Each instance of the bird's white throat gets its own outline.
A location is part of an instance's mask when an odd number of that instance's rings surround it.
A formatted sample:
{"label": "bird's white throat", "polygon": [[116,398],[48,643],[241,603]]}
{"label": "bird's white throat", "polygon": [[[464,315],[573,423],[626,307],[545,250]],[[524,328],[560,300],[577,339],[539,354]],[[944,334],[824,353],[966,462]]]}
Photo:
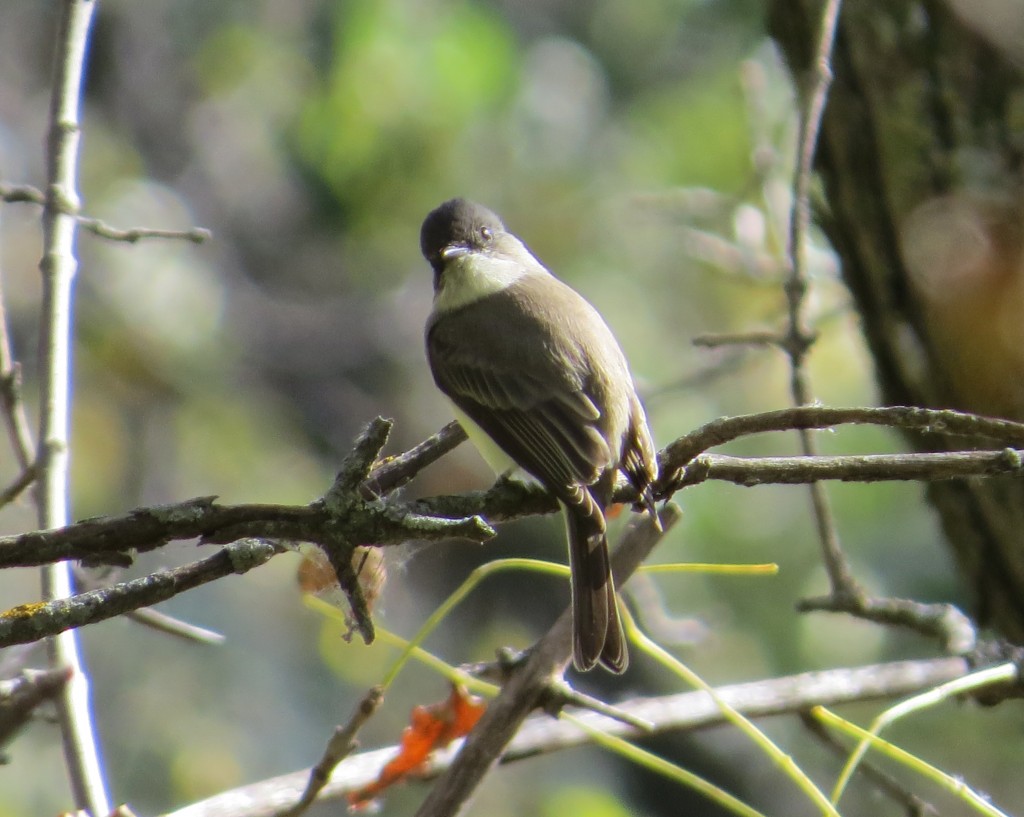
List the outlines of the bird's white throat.
{"label": "bird's white throat", "polygon": [[[491,256],[484,253],[471,252],[450,260],[444,269],[441,289],[435,294],[434,305],[435,313],[452,311],[507,288],[521,278],[537,272],[532,265],[524,265],[523,260]],[[539,270],[543,271],[538,262],[533,262]]]}

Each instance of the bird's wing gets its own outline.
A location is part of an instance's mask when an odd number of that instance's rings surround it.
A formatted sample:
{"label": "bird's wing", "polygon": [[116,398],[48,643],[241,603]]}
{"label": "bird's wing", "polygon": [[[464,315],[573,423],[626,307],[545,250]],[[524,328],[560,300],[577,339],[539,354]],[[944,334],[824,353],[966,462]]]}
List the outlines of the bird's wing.
{"label": "bird's wing", "polygon": [[519,465],[566,501],[579,502],[578,489],[593,482],[616,460],[599,428],[601,412],[583,382],[577,383],[528,349],[512,349],[483,357],[467,342],[465,328],[441,320],[432,327],[427,336],[428,359],[437,385],[465,414],[479,426]]}
{"label": "bird's wing", "polygon": [[647,422],[644,410],[635,393],[631,396],[629,425],[624,439],[620,467],[640,496],[641,502],[653,513],[653,497],[651,491],[652,485],[658,478],[657,454]]}

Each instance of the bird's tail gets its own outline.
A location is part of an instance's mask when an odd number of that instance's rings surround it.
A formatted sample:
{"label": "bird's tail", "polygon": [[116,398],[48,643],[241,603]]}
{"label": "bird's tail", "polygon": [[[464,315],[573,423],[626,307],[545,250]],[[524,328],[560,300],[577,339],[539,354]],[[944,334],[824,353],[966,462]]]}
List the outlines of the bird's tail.
{"label": "bird's tail", "polygon": [[566,504],[566,514],[572,586],[574,665],[581,671],[591,670],[598,662],[614,673],[622,673],[628,665],[628,652],[617,606],[616,593],[612,577],[607,543],[605,519],[601,508],[588,491],[584,491],[585,499],[580,503]]}

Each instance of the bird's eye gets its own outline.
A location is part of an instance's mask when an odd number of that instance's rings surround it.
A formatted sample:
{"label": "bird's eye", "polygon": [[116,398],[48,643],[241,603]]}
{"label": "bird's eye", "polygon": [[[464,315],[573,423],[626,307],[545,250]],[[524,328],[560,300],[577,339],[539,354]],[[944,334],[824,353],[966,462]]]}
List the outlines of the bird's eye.
{"label": "bird's eye", "polygon": [[493,237],[492,230],[488,227],[484,226],[479,229],[481,238],[486,242],[489,242]]}

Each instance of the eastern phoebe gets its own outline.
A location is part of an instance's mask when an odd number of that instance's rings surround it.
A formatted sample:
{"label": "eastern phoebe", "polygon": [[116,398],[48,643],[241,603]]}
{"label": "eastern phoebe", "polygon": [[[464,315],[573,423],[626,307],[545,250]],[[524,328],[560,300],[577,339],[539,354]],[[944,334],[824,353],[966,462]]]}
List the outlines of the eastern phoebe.
{"label": "eastern phoebe", "polygon": [[426,217],[421,230],[421,251],[434,270],[434,305],[426,327],[427,356],[437,386],[452,402],[459,420],[490,466],[500,475],[521,469],[535,478],[560,501],[566,510],[574,621],[574,666],[587,671],[599,663],[619,674],[629,661],[610,570],[604,510],[610,501],[618,470],[623,472],[656,522],[650,486],[657,477],[655,450],[624,354],[599,313],[580,295],[552,275],[489,209],[458,197],[443,203]]}

